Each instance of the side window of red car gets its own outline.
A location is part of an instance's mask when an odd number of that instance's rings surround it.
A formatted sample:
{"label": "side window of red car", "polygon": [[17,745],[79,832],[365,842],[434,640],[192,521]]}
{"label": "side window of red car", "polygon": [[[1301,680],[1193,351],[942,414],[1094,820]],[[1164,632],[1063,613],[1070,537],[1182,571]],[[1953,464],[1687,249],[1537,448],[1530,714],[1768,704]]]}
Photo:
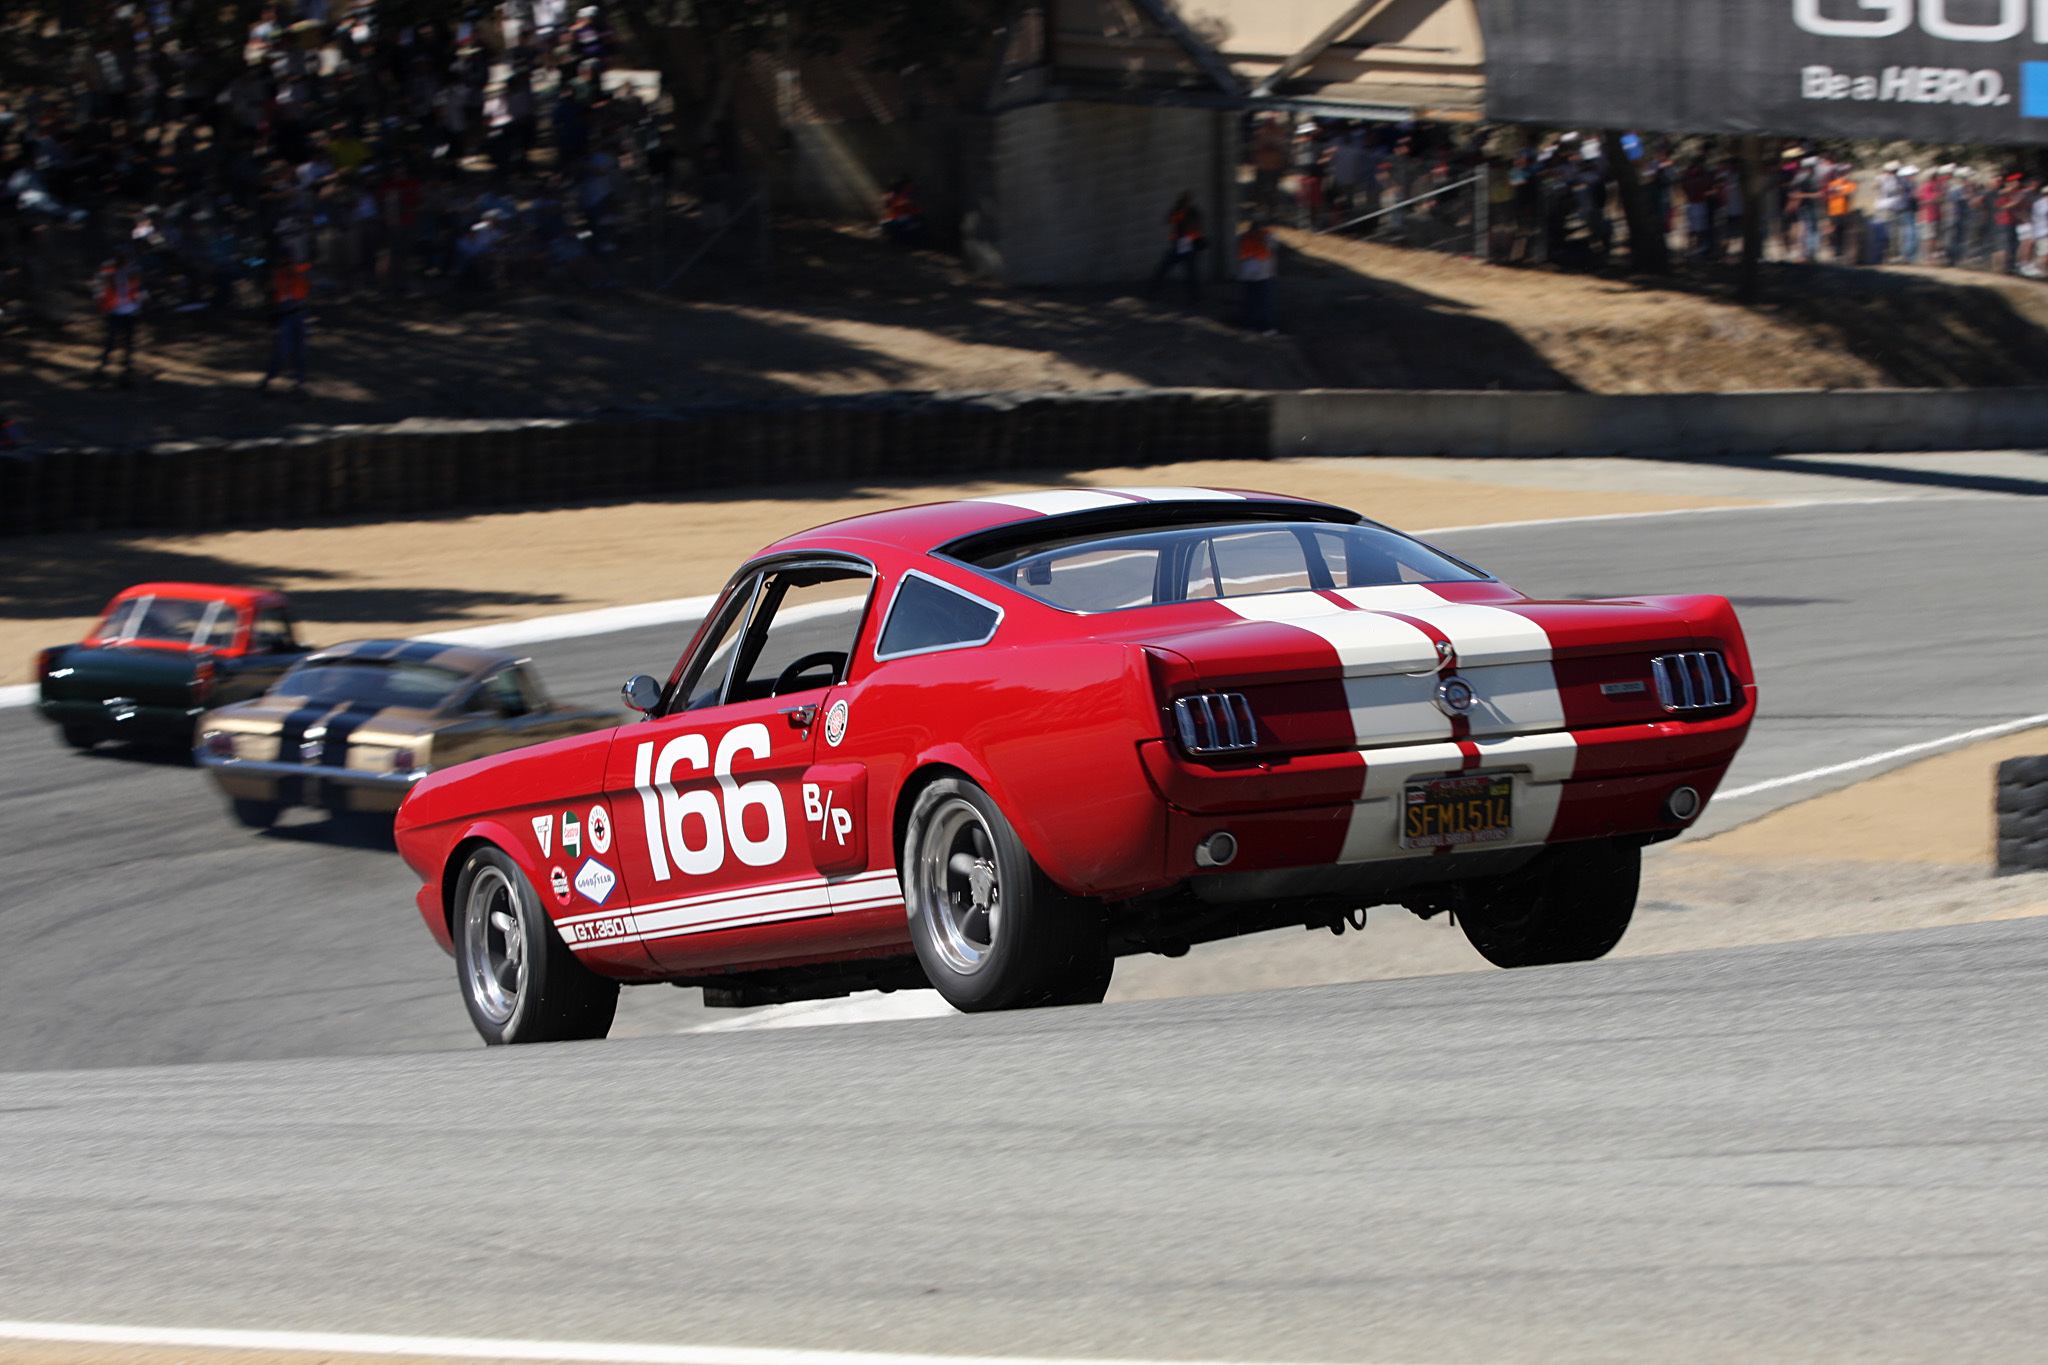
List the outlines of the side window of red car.
{"label": "side window of red car", "polygon": [[678,693],[680,704],[670,707],[671,711],[697,710],[722,704],[734,654],[749,618],[759,581],[756,577],[728,596],[721,616],[702,640],[683,677]]}
{"label": "side window of red car", "polygon": [[263,608],[258,611],[251,631],[249,653],[273,653],[293,651],[297,646],[290,620],[281,609]]}
{"label": "side window of red car", "polygon": [[874,578],[864,566],[808,565],[779,570],[769,575],[743,649],[728,701],[752,700],[826,688],[844,679]]}
{"label": "side window of red car", "polygon": [[957,588],[913,571],[905,575],[898,588],[876,645],[876,658],[880,660],[975,646],[991,640],[1004,615],[995,605]]}

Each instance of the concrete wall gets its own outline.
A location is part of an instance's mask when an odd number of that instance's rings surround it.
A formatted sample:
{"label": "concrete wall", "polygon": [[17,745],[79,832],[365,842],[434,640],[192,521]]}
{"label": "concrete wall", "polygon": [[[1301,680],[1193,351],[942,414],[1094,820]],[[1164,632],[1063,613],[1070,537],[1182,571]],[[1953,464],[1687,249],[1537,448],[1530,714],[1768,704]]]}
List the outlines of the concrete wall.
{"label": "concrete wall", "polygon": [[0,454],[0,536],[126,530],[191,530],[333,518],[387,517],[491,507],[696,496],[711,489],[909,476],[955,480],[1000,472],[1261,456],[1270,440],[1266,396],[1238,391],[1151,389],[1084,393],[885,394],[808,398],[579,419],[412,420],[388,426],[337,427],[270,439],[163,443],[131,448],[37,448]]}
{"label": "concrete wall", "polygon": [[966,224],[967,257],[979,271],[1008,283],[1030,285],[1129,283],[1148,280],[1166,245],[1165,218],[1179,192],[1193,190],[1202,206],[1212,242],[1204,266],[1215,279],[1234,236],[1235,116],[1219,111],[1055,100],[1011,109],[995,115],[988,179]]}
{"label": "concrete wall", "polygon": [[1273,394],[1273,456],[1451,456],[1642,455],[1710,457],[1721,455],[2048,447],[2048,389],[2026,389],[1805,391],[1623,396],[1540,392],[1301,391]]}

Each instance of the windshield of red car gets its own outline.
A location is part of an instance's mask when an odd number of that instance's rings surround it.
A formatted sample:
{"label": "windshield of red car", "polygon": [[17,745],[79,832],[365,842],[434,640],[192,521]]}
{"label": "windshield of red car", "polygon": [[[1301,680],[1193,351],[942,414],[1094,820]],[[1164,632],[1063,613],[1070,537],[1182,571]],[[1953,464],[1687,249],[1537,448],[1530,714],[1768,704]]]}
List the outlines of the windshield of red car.
{"label": "windshield of red car", "polygon": [[117,603],[96,627],[92,636],[103,641],[126,640],[151,643],[165,643],[194,648],[229,646],[237,629],[237,613],[233,606],[222,600],[142,596],[129,598]]}
{"label": "windshield of red car", "polygon": [[1403,535],[1378,526],[1302,522],[1221,524],[1067,541],[1051,546],[1009,546],[976,560],[976,565],[1010,586],[1057,607],[1076,612],[1112,611],[1165,603],[1280,592],[1418,583],[1486,580],[1487,575]]}
{"label": "windshield of red car", "polygon": [[467,678],[458,671],[407,660],[340,657],[310,659],[286,673],[274,687],[273,693],[314,703],[350,703],[361,706],[394,706],[421,709],[438,709]]}

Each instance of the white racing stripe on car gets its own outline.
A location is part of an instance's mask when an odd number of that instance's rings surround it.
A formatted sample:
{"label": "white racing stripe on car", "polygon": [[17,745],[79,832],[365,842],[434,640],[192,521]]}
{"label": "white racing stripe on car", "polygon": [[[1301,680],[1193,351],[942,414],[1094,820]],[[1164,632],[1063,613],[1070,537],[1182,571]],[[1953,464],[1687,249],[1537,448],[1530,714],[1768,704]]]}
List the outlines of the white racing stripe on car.
{"label": "white racing stripe on car", "polygon": [[1145,487],[1106,487],[1103,491],[1121,494],[1146,501],[1243,501],[1245,495],[1214,489],[1178,486],[1149,486]]}
{"label": "white racing stripe on car", "polygon": [[[575,1362],[591,1365],[1166,1365],[1170,1363],[1135,1360],[913,1354],[805,1349],[300,1331],[173,1327],[0,1320],[0,1339],[197,1350],[297,1352],[366,1356],[408,1356],[428,1359]],[[1169,1365],[1222,1365],[1226,1362],[1178,1361]]]}
{"label": "white racing stripe on car", "polygon": [[[576,950],[634,941],[647,942],[721,929],[886,906],[902,900],[894,870],[881,870],[834,881],[816,876],[653,902],[636,907],[584,912],[559,917],[555,922]],[[577,941],[572,933],[577,926],[591,922],[626,920],[626,932]]]}
{"label": "white racing stripe on car", "polygon": [[1312,591],[1223,600],[1223,605],[1241,618],[1296,626],[1322,637],[1338,654],[1357,741],[1363,746],[1450,737],[1454,727],[1434,702],[1439,663],[1433,638],[1410,621],[1382,613],[1397,612],[1440,630],[1457,650],[1460,670],[1479,694],[1470,719],[1474,738],[1563,728],[1566,720],[1551,661],[1552,647],[1546,631],[1533,619],[1501,607],[1449,602],[1421,584],[1338,590],[1337,595],[1365,610],[1351,611]]}
{"label": "white racing stripe on car", "polygon": [[979,497],[967,501],[1004,505],[1049,516],[1120,506],[1130,506],[1133,499],[1095,490],[1066,489]]}
{"label": "white racing stripe on car", "polygon": [[1221,599],[1223,606],[1243,619],[1294,626],[1321,637],[1335,650],[1346,678],[1374,674],[1434,672],[1439,665],[1432,638],[1412,624],[1372,612],[1346,610],[1318,594],[1307,591]]}
{"label": "white racing stripe on car", "polygon": [[827,884],[822,877],[808,877],[785,882],[637,906],[632,916],[637,938],[648,941],[745,923],[830,913],[831,901]]}

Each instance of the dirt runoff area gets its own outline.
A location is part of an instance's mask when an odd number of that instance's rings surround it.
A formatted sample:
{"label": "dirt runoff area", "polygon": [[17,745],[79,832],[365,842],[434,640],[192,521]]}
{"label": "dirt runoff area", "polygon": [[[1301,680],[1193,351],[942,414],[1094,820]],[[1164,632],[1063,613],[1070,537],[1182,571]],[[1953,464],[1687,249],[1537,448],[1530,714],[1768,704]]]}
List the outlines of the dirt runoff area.
{"label": "dirt runoff area", "polygon": [[1741,499],[1502,486],[1305,460],[1212,462],[1051,474],[1038,482],[877,483],[741,490],[687,500],[166,536],[69,535],[0,540],[0,683],[25,683],[37,648],[80,638],[113,594],[138,581],[186,580],[281,588],[290,594],[308,637],[326,644],[359,637],[406,636],[546,615],[713,593],[745,558],[772,541],[827,521],[899,506],[1052,485],[1200,485],[1256,489],[1329,500],[1404,529],[1741,504]]}
{"label": "dirt runoff area", "polygon": [[[2005,758],[2048,752],[2048,728],[2007,736],[1934,757],[1776,812],[1718,835],[1653,847],[1645,856],[1642,891],[1634,921],[1612,956],[1629,957],[2048,915],[2048,873],[1994,878],[1994,783],[1997,764]],[[1445,917],[1426,922],[1395,906],[1373,911],[1366,929],[1332,941],[1326,930],[1281,932],[1198,947],[1185,959],[1136,958],[1120,960],[1110,999],[1144,999],[1462,972],[1493,970]]]}
{"label": "dirt runoff area", "polygon": [[636,285],[594,292],[538,289],[406,298],[317,292],[312,317],[310,385],[304,398],[256,391],[267,360],[269,329],[258,311],[151,315],[142,326],[137,382],[121,387],[93,374],[102,338],[81,278],[71,294],[68,320],[0,332],[0,402],[37,440],[57,445],[270,435],[320,425],[437,417],[562,415],[738,399],[901,390],[1096,390],[1128,387],[1562,389],[1615,393],[2033,384],[2048,368],[2048,285],[2019,278],[1949,270],[1768,265],[1757,301],[1738,302],[1730,272],[1682,263],[1669,277],[1488,266],[1463,258],[1286,231],[1278,337],[1242,330],[1236,285],[1216,283],[1194,302],[1176,288],[1149,298],[1143,282],[1055,289],[1006,288],[970,276],[956,257],[892,249],[859,228],[808,221],[779,224],[772,283],[705,274],[666,294]]}

